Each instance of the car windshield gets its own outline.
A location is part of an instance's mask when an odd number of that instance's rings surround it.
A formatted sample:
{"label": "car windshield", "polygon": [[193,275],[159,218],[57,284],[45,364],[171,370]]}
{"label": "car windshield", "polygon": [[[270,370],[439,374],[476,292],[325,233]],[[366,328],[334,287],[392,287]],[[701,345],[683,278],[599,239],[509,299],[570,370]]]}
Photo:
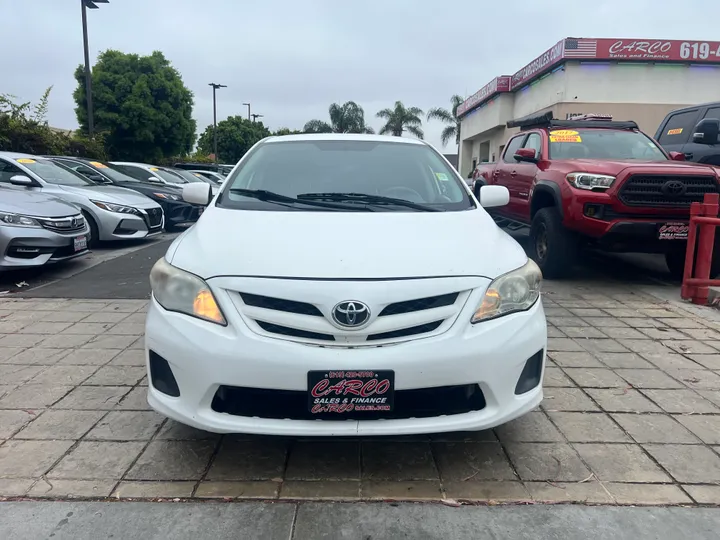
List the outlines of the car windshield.
{"label": "car windshield", "polygon": [[[225,183],[225,188],[217,204],[224,207],[263,210],[295,210],[318,211],[318,206],[280,203],[248,196],[233,190],[257,190],[294,198],[302,195],[305,200],[320,198],[341,202],[346,207],[354,209],[372,206],[372,210],[405,212],[418,210],[410,206],[377,200],[383,197],[402,200],[440,210],[466,210],[474,207],[456,175],[437,153],[428,146],[401,142],[344,140],[307,140],[274,142],[260,145],[246,159],[242,166],[233,173]],[[353,194],[343,199],[343,194]]]}
{"label": "car windshield", "polygon": [[95,162],[89,162],[90,165],[115,182],[140,183],[140,181],[118,170],[111,163]]}
{"label": "car windshield", "polygon": [[83,186],[92,186],[96,184],[77,173],[59,165],[48,159],[28,158],[22,158],[17,161],[37,175],[46,182],[53,184]]}
{"label": "car windshield", "polygon": [[597,129],[556,129],[549,132],[550,142],[550,157],[554,159],[634,160],[653,161],[665,161],[669,158],[652,140],[641,132],[625,130]]}
{"label": "car windshield", "polygon": [[177,175],[181,176],[184,179],[189,183],[205,183],[203,180],[199,178],[194,174],[188,171],[180,169],[175,169],[171,171]]}
{"label": "car windshield", "polygon": [[168,182],[176,184],[184,184],[188,182],[185,179],[171,171],[163,169],[157,167],[153,167],[149,170],[151,170],[152,174]]}

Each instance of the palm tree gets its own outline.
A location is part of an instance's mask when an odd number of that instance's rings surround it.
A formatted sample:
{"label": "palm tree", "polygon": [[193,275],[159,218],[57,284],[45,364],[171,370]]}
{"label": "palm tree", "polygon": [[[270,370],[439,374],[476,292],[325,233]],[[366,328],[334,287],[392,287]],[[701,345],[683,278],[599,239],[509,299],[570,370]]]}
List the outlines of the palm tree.
{"label": "palm tree", "polygon": [[333,103],[329,108],[330,123],[320,120],[312,120],[306,123],[303,130],[306,133],[374,133],[373,129],[365,124],[364,109],[351,100],[341,105]]}
{"label": "palm tree", "polygon": [[464,100],[460,95],[453,95],[451,98],[451,111],[443,108],[433,108],[428,111],[427,118],[428,121],[435,119],[449,125],[442,130],[441,139],[443,146],[446,146],[449,141],[454,138],[458,147],[460,140],[460,121],[457,116],[457,110],[459,106]]}
{"label": "palm tree", "polygon": [[394,136],[402,136],[403,132],[407,131],[422,140],[424,136],[423,130],[421,129],[422,121],[420,117],[424,114],[420,108],[414,107],[406,108],[401,101],[396,101],[393,109],[387,108],[380,111],[375,115],[386,120],[385,124],[379,131],[380,134],[386,134],[390,133]]}

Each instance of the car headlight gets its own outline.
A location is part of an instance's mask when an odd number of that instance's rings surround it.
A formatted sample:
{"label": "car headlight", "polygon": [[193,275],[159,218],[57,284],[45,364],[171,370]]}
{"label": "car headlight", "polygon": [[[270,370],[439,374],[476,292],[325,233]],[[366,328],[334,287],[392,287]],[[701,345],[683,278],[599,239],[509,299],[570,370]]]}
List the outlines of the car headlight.
{"label": "car headlight", "polygon": [[0,212],[0,225],[6,225],[19,227],[23,227],[40,228],[41,224],[36,220],[30,217],[24,216],[19,214]]}
{"label": "car headlight", "polygon": [[162,257],[153,267],[150,274],[150,281],[153,294],[158,303],[167,310],[186,314],[204,320],[225,326],[227,323],[209,287],[202,279],[195,275],[173,266]]}
{"label": "car headlight", "polygon": [[140,214],[139,210],[133,207],[118,204],[99,201],[91,200],[93,204],[105,210],[116,213],[129,214],[139,215]]}
{"label": "car headlight", "polygon": [[591,190],[605,190],[611,187],[615,181],[615,177],[607,175],[583,173],[581,172],[567,174],[566,178],[569,183],[578,189]]}
{"label": "car headlight", "polygon": [[159,198],[168,200],[177,201],[181,199],[181,197],[177,195],[164,193],[153,193],[153,195]]}
{"label": "car headlight", "polygon": [[524,266],[500,276],[491,282],[480,305],[472,317],[471,322],[475,323],[526,310],[533,306],[540,296],[542,277],[541,269],[530,258]]}

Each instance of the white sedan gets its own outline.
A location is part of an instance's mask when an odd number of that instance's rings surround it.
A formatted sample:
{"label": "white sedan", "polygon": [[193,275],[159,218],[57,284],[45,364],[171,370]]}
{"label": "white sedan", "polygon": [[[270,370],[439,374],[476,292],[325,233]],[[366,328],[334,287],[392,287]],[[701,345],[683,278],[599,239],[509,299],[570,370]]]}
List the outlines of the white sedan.
{"label": "white sedan", "polygon": [[[323,134],[276,137],[260,141],[246,155],[214,197],[208,184],[186,184],[183,195],[188,202],[209,205],[196,225],[175,240],[151,272],[152,296],[146,322],[146,353],[149,376],[148,401],[155,410],[178,421],[211,432],[311,436],[393,435],[488,429],[529,412],[541,402],[547,340],[546,322],[540,296],[541,273],[520,246],[496,226],[484,208],[508,203],[508,189],[498,186],[482,187],[479,202],[437,151],[422,141],[395,137]],[[475,230],[476,248],[468,251],[462,231]]]}

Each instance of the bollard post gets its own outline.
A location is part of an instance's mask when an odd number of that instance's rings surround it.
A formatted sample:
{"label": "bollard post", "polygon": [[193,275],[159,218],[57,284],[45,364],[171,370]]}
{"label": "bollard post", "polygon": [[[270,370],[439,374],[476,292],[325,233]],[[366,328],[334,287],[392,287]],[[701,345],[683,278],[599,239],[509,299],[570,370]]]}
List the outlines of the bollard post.
{"label": "bollard post", "polygon": [[703,203],[693,202],[690,209],[690,217],[684,271],[681,289],[681,298],[686,299],[690,299],[694,297],[697,289],[698,288],[687,283],[693,276],[695,257],[698,225],[694,221],[694,217],[703,215]]}
{"label": "bollard post", "polygon": [[[710,277],[710,273],[715,235],[715,225],[708,223],[699,223],[700,229],[697,238],[697,256],[695,262],[695,268],[694,277],[701,280],[708,280]],[[702,215],[710,217],[717,218],[720,207],[720,195],[716,193],[708,194],[704,195],[704,200],[701,206]],[[693,303],[703,305],[707,304],[709,293],[709,286],[697,286],[692,297]]]}

